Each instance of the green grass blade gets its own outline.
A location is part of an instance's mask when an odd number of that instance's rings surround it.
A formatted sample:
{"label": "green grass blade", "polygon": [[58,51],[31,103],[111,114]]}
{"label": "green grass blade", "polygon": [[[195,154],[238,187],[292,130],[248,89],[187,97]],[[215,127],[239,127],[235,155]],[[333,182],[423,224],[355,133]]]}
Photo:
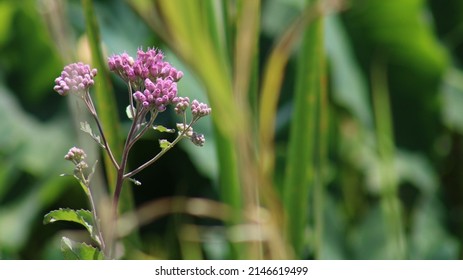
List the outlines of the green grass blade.
{"label": "green grass blade", "polygon": [[305,248],[305,234],[308,221],[309,203],[309,189],[313,186],[314,182],[315,169],[313,159],[315,151],[316,145],[315,137],[317,137],[316,124],[317,100],[321,96],[323,72],[322,61],[324,56],[323,47],[323,27],[322,20],[318,19],[309,26],[304,34],[301,48],[299,53],[296,80],[296,88],[294,100],[294,109],[289,141],[287,162],[283,193],[287,222],[287,236],[293,248],[296,258],[300,258]]}
{"label": "green grass blade", "polygon": [[[314,212],[314,247],[315,259],[323,259],[323,246],[324,224],[324,215],[325,187],[326,181],[325,174],[327,173],[328,161],[329,126],[329,105],[327,87],[326,57],[323,46],[320,43],[319,48],[320,55],[319,62],[320,81],[319,96],[317,100],[318,113],[318,127],[317,131],[318,137],[318,148],[315,153],[316,175],[315,177],[313,206]],[[325,30],[325,22],[322,20],[320,29]],[[322,33],[318,39],[324,40],[324,33]]]}
{"label": "green grass blade", "polygon": [[289,28],[280,38],[272,51],[264,68],[260,95],[259,112],[259,135],[260,163],[264,177],[269,177],[273,174],[275,157],[274,148],[274,131],[276,120],[277,107],[285,69],[287,63],[293,46],[303,32],[306,26],[320,16],[322,11],[314,5],[309,5],[302,14]]}

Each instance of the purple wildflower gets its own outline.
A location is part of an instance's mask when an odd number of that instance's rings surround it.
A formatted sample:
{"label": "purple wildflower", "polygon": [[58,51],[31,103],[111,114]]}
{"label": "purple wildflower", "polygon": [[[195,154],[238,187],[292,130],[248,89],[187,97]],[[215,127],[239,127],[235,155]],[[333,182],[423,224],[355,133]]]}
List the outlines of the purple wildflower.
{"label": "purple wildflower", "polygon": [[189,106],[190,105],[190,101],[188,97],[174,97],[172,101],[175,106],[175,112],[180,115],[184,113],[185,111]]}
{"label": "purple wildflower", "polygon": [[175,82],[179,80],[183,77],[183,73],[179,71],[169,64],[168,62],[164,61],[164,56],[161,51],[154,49],[148,49],[145,53],[141,48],[137,52],[137,56],[136,61],[125,52],[119,55],[114,55],[108,58],[109,69],[114,72],[127,82],[139,82],[141,83],[148,78],[154,81],[159,78],[170,79]]}
{"label": "purple wildflower", "polygon": [[137,52],[137,59],[134,65],[134,73],[142,79],[150,78],[151,80],[155,80],[158,78],[170,79],[175,82],[179,80],[183,77],[183,73],[179,71],[169,64],[168,62],[164,61],[164,55],[161,51],[154,49],[148,49],[145,53],[141,48]]}
{"label": "purple wildflower", "polygon": [[136,81],[137,77],[135,74],[134,69],[133,67],[135,62],[134,59],[125,52],[119,55],[114,55],[108,58],[108,64],[110,71],[112,71],[119,75],[123,80],[127,82],[130,81]]}
{"label": "purple wildflower", "polygon": [[95,83],[93,79],[97,73],[97,69],[91,69],[90,66],[81,62],[66,65],[61,73],[60,77],[55,79],[55,85],[53,89],[61,95],[64,96],[70,93],[83,93]]}
{"label": "purple wildflower", "polygon": [[192,104],[191,105],[191,111],[194,117],[202,117],[210,114],[211,112],[211,108],[209,108],[207,104],[198,102],[197,100],[193,100]]}
{"label": "purple wildflower", "polygon": [[133,95],[136,101],[140,102],[145,108],[154,108],[161,112],[165,110],[167,105],[169,105],[176,96],[177,94],[177,84],[170,79],[157,78],[154,84],[149,78],[145,78],[145,89],[143,92],[139,91],[135,92]]}

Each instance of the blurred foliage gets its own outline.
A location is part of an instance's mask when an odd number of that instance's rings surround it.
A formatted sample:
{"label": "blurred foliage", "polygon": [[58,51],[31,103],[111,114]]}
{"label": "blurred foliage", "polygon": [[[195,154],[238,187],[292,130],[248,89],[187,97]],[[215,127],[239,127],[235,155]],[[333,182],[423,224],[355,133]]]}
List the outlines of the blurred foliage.
{"label": "blurred foliage", "polygon": [[[185,142],[171,151],[155,165],[136,176],[143,186],[125,186],[132,189],[139,225],[127,224],[127,232],[138,229],[142,245],[127,251],[125,258],[198,259],[255,258],[348,259],[463,259],[463,122],[463,3],[458,0],[363,0],[341,1],[341,8],[329,0],[321,1],[334,11],[318,10],[317,1],[294,0],[230,1],[208,0],[117,0],[93,1],[105,55],[126,51],[134,56],[138,47],[157,47],[164,51],[169,62],[186,74],[179,84],[179,94],[211,102],[214,118],[197,123],[206,136],[206,145],[200,149]],[[25,0],[0,0],[0,259],[59,259],[60,237],[64,235],[85,241],[81,228],[66,224],[42,225],[43,215],[56,208],[88,208],[76,182],[58,175],[73,170],[62,159],[69,147],[86,142],[75,124],[85,117],[74,101],[67,101],[52,91],[54,81],[65,64],[77,59],[90,61],[85,42],[86,27],[81,1]],[[156,146],[158,134],[152,132],[134,147],[130,164],[135,166],[149,159],[147,152]],[[121,142],[128,125],[124,118],[127,94],[124,84],[111,76],[121,127]],[[160,122],[167,127],[174,126],[174,113],[161,117]],[[131,212],[121,220],[130,219]]]}

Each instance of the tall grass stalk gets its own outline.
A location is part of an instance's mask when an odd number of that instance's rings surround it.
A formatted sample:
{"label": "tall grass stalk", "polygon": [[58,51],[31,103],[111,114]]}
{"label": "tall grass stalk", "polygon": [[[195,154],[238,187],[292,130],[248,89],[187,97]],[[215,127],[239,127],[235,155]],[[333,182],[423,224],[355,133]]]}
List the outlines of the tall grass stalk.
{"label": "tall grass stalk", "polygon": [[[314,226],[314,253],[315,259],[322,259],[323,255],[324,216],[325,185],[326,181],[325,174],[327,173],[329,134],[329,107],[327,83],[326,62],[324,49],[324,45],[318,42],[319,61],[320,83],[319,93],[317,101],[318,112],[317,113],[318,125],[317,134],[318,148],[315,152],[315,170],[316,170],[313,196]],[[320,22],[319,39],[324,40],[324,34],[321,30],[325,30],[324,20],[322,18]]]}
{"label": "tall grass stalk", "polygon": [[303,257],[307,239],[307,226],[309,218],[309,189],[314,186],[315,167],[314,162],[314,157],[316,146],[316,139],[317,135],[316,126],[317,99],[321,97],[321,80],[323,76],[320,57],[323,57],[323,25],[321,19],[317,19],[309,25],[304,34],[298,56],[298,63],[296,75],[296,84],[293,116],[288,147],[288,156],[284,186],[284,200],[286,215],[287,236],[293,248],[296,258]]}
{"label": "tall grass stalk", "polygon": [[236,138],[239,155],[241,182],[245,207],[246,211],[255,212],[257,223],[256,222],[258,240],[251,243],[246,254],[247,258],[258,259],[264,259],[262,219],[261,210],[261,197],[262,185],[259,181],[260,177],[258,174],[256,144],[254,141],[256,132],[253,128],[253,122],[250,120],[254,119],[249,101],[249,95],[256,95],[255,90],[253,93],[250,86],[253,75],[253,66],[257,60],[257,56],[260,21],[260,1],[238,1],[237,7],[235,45],[234,50],[233,77],[233,93],[237,106],[240,110],[243,117],[244,122],[240,124],[242,133],[238,134]]}
{"label": "tall grass stalk", "polygon": [[402,217],[401,213],[402,211],[400,201],[398,197],[398,181],[395,169],[395,150],[391,110],[387,85],[386,72],[385,65],[382,60],[378,59],[373,64],[371,76],[372,84],[372,95],[376,129],[376,140],[379,157],[380,183],[381,193],[381,204],[386,223],[387,233],[386,240],[388,240],[390,255],[389,257],[397,259],[404,259],[406,256],[406,248]]}

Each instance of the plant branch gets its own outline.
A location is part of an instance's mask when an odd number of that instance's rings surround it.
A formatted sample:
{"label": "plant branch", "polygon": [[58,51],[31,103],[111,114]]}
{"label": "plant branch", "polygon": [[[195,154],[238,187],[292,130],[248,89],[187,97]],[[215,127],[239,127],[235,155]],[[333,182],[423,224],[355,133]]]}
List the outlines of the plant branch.
{"label": "plant branch", "polygon": [[159,111],[156,110],[153,115],[152,113],[149,121],[143,129],[136,135],[135,135],[130,143],[128,148],[130,149],[146,132],[152,125],[154,121],[157,116]]}
{"label": "plant branch", "polygon": [[154,157],[150,160],[146,162],[145,163],[134,170],[124,175],[123,178],[129,178],[135,175],[147,167],[155,162],[168,151],[181,140],[186,133],[198,119],[199,118],[196,118],[192,120],[192,121],[188,126],[188,127],[183,130],[172,143],[169,144],[169,146],[163,149]]}
{"label": "plant branch", "polygon": [[89,110],[97,125],[101,138],[103,142],[104,148],[107,152],[110,158],[112,163],[115,167],[117,169],[119,169],[119,165],[115,159],[110,147],[106,138],[97,114],[95,107],[89,93],[88,91],[83,99],[85,103]]}

